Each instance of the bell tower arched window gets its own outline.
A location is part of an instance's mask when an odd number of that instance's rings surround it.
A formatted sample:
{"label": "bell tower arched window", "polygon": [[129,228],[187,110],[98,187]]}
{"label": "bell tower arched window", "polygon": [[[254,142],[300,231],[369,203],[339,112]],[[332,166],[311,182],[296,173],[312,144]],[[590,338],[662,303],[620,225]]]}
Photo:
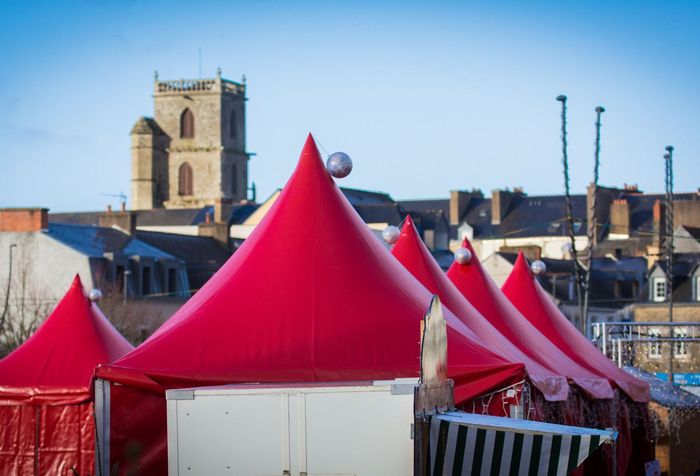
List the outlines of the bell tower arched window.
{"label": "bell tower arched window", "polygon": [[186,108],[182,113],[180,119],[180,138],[193,138],[195,130],[194,127],[194,116],[190,109]]}
{"label": "bell tower arched window", "polygon": [[193,174],[191,166],[186,162],[179,167],[178,172],[178,194],[181,196],[188,196],[193,195]]}

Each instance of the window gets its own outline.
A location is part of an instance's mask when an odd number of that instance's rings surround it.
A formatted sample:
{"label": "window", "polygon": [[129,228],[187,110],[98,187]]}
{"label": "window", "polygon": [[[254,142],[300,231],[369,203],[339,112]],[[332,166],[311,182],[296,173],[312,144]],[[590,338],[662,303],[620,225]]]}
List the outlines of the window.
{"label": "window", "polygon": [[659,329],[650,328],[648,332],[648,338],[654,340],[649,343],[648,354],[650,358],[657,358],[661,357],[661,343],[659,339],[660,337],[660,333]]}
{"label": "window", "polygon": [[[688,350],[687,343],[682,341],[674,341],[673,345],[675,357],[688,357]],[[673,331],[674,338],[679,339],[688,339],[688,332],[687,328],[681,327],[676,327]]]}
{"label": "window", "polygon": [[233,164],[231,170],[231,192],[233,195],[237,194],[238,188],[238,184],[237,169],[236,164]]}
{"label": "window", "polygon": [[237,137],[237,116],[235,111],[231,111],[229,131],[231,140],[235,140]]}
{"label": "window", "polygon": [[193,195],[193,174],[191,166],[186,162],[179,167],[178,174],[178,194],[181,196],[188,196]]}
{"label": "window", "polygon": [[662,302],[666,300],[667,289],[666,288],[666,278],[654,278],[652,281],[652,300],[655,302]]}
{"label": "window", "polygon": [[174,268],[169,268],[168,271],[168,293],[172,295],[176,294],[177,288],[177,280],[176,282],[177,270]]}
{"label": "window", "polygon": [[185,109],[182,113],[180,119],[180,138],[194,138],[194,115],[189,109]]}
{"label": "window", "polygon": [[694,279],[695,286],[695,299],[696,301],[700,301],[700,276],[699,276]]}
{"label": "window", "polygon": [[116,265],[115,276],[115,282],[118,292],[122,292],[124,288],[125,276],[125,267],[120,265]]}
{"label": "window", "polygon": [[147,295],[151,294],[151,267],[142,267],[142,295]]}

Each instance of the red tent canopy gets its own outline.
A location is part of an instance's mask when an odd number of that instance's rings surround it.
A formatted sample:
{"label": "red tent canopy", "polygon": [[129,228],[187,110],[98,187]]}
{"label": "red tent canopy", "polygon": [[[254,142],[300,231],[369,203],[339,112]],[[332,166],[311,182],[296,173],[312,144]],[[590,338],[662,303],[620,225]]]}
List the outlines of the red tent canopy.
{"label": "red tent canopy", "polygon": [[633,400],[639,402],[649,402],[649,385],[619,368],[586,339],[560,311],[551,299],[533,276],[522,253],[520,253],[512,271],[502,288],[504,294],[524,316],[561,350],[581,366],[596,374],[606,378],[613,382]]}
{"label": "red tent canopy", "polygon": [[23,344],[0,362],[0,466],[3,474],[91,474],[94,470],[94,413],[90,390],[91,379],[96,365],[116,360],[133,348],[111,325],[97,307],[85,295],[80,279],[77,275],[68,292],[38,330]]}
{"label": "red tent canopy", "polygon": [[484,346],[512,361],[524,362],[529,380],[543,393],[546,400],[557,401],[566,400],[568,396],[567,378],[540,363],[520,350],[493,326],[459,291],[448,279],[420,238],[410,216],[406,216],[399,239],[393,247],[392,254],[432,293],[438,294],[444,306],[453,312]]}
{"label": "red tent canopy", "polygon": [[109,322],[95,304],[91,303],[85,294],[80,278],[76,275],[71,287],[52,313],[30,338],[0,362],[0,404],[17,403],[39,403],[55,405],[74,403],[90,400],[89,390],[94,369],[100,364],[111,362],[123,356],[133,348]]}
{"label": "red tent canopy", "polygon": [[461,264],[455,261],[448,270],[447,277],[478,311],[518,348],[533,359],[567,377],[583,390],[589,397],[597,399],[612,399],[614,394],[608,380],[582,367],[565,354],[524,317],[504,295],[493,280],[484,270],[470,242],[465,237],[462,246],[473,254],[469,263]]}
{"label": "red tent canopy", "polygon": [[[238,382],[327,381],[380,379],[418,376],[420,321],[430,302],[431,294],[394,260],[349,204],[326,170],[310,134],[296,169],[278,199],[251,235],[214,277],[150,338],[135,350],[117,362],[98,369],[97,375],[106,379],[157,390],[166,388]],[[475,397],[522,375],[522,365],[504,360],[450,328],[448,352],[450,375],[456,380],[458,401]],[[447,312],[448,324],[459,324],[455,317]]]}
{"label": "red tent canopy", "polygon": [[[391,256],[343,196],[324,166],[313,138],[309,135],[294,173],[276,201],[250,236],[222,268],[179,311],[138,348],[115,363],[97,368],[97,376],[125,385],[111,387],[110,464],[125,468],[132,456],[127,449],[136,441],[143,450],[138,465],[143,474],[162,474],[166,473],[165,401],[157,395],[167,388],[249,382],[296,382],[370,380],[419,376],[420,322],[433,296]],[[523,379],[523,364],[506,361],[454,329],[459,320],[445,309],[448,326],[448,374],[456,381],[455,400],[462,402]]]}

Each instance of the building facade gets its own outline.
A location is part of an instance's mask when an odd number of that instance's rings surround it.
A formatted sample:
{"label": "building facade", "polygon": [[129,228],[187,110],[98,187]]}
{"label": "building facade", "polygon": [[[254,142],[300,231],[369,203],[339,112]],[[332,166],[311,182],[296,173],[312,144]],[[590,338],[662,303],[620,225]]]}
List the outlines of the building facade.
{"label": "building facade", "polygon": [[143,210],[158,208],[196,208],[213,204],[217,201],[230,204],[246,200],[248,191],[248,165],[249,155],[246,151],[245,84],[223,79],[219,71],[215,79],[160,81],[156,75],[154,83],[154,118],[140,117],[131,131],[132,191],[132,209]]}

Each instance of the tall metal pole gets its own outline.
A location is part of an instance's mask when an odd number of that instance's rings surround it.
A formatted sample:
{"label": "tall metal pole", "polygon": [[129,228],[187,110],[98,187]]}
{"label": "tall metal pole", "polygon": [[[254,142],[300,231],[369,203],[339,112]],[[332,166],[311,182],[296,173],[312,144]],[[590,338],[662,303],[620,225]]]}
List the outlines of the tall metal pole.
{"label": "tall metal pole", "polygon": [[11,289],[12,268],[13,254],[13,250],[18,244],[12,243],[9,247],[9,257],[8,274],[8,278],[5,298],[4,307],[2,314],[0,317],[0,333],[3,330],[9,306],[9,297]]}
{"label": "tall metal pole", "polygon": [[589,223],[588,232],[587,267],[585,274],[584,289],[584,299],[582,315],[583,326],[587,334],[588,328],[588,316],[590,289],[590,281],[592,269],[592,259],[594,242],[597,241],[597,190],[599,178],[601,115],[605,110],[601,105],[595,108],[597,114],[595,126],[596,132],[594,159],[594,166],[593,189],[592,203],[590,211],[591,222]]}
{"label": "tall metal pole", "polygon": [[[664,155],[665,163],[666,194],[665,221],[665,230],[666,240],[665,244],[667,275],[667,290],[668,304],[669,322],[673,324],[673,254],[674,246],[673,205],[673,150],[673,146],[666,146],[667,153]],[[669,381],[673,384],[674,360],[675,342],[671,340],[669,359]],[[672,325],[670,331],[672,339],[674,337]]]}
{"label": "tall metal pole", "polygon": [[571,257],[577,289],[577,298],[581,320],[581,331],[586,337],[588,334],[584,326],[582,303],[581,297],[582,285],[581,277],[582,275],[575,245],[575,237],[573,213],[571,200],[568,158],[568,150],[566,120],[566,105],[567,97],[564,95],[560,95],[555,99],[562,103],[561,118],[562,158],[564,181],[565,197],[566,201],[568,230],[571,247]]}

